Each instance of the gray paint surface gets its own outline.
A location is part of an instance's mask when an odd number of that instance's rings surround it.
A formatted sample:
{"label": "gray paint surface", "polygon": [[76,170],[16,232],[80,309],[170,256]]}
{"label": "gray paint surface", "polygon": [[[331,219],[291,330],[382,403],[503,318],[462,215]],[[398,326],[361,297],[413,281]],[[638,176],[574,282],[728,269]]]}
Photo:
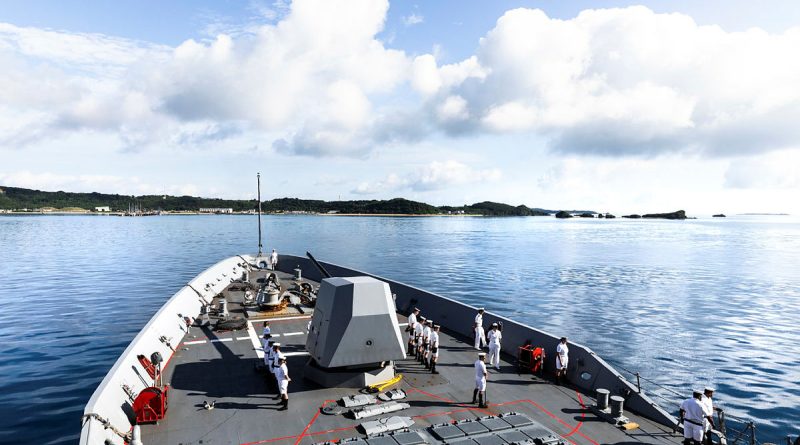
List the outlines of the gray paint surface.
{"label": "gray paint surface", "polygon": [[373,364],[405,358],[405,349],[398,323],[394,305],[388,283],[368,276],[324,278],[321,282],[306,348],[319,365],[326,368]]}
{"label": "gray paint surface", "polygon": [[[570,342],[570,364],[567,375],[570,382],[581,389],[592,394],[599,388],[608,389],[612,395],[619,395],[625,398],[625,408],[664,425],[675,425],[678,419],[662,408],[644,393],[639,393],[636,387],[588,347]],[[388,283],[392,291],[396,296],[396,306],[398,311],[407,315],[414,306],[420,307],[422,315],[441,324],[445,330],[468,337],[472,337],[472,324],[477,309],[463,303],[392,280],[334,264],[320,261],[327,271],[334,276],[346,277],[353,276],[370,276]],[[545,371],[551,373],[555,371],[555,350],[561,335],[555,335],[491,313],[487,312],[483,316],[484,327],[496,321],[503,321],[503,352],[516,357],[518,347],[528,344],[544,347],[548,357],[545,363]],[[289,255],[280,255],[279,268],[287,272],[297,267],[301,268],[304,275],[313,280],[321,280],[321,275],[311,261],[304,257]],[[587,380],[581,375],[589,376]]]}

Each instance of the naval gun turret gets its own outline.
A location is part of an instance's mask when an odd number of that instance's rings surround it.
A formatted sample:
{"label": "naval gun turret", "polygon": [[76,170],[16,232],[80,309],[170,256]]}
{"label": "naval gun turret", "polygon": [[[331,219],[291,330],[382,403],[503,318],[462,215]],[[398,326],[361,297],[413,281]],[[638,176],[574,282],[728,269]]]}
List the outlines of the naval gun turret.
{"label": "naval gun turret", "polygon": [[327,387],[361,387],[388,380],[394,377],[393,361],[405,358],[405,347],[396,314],[396,309],[388,284],[370,276],[325,278],[321,282],[305,347],[312,357],[305,369],[305,377]]}

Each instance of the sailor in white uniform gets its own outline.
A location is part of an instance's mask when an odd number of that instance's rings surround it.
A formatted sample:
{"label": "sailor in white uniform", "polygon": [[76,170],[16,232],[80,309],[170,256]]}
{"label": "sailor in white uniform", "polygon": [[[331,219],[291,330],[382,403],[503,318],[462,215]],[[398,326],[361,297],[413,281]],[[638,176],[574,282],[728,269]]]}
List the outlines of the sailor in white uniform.
{"label": "sailor in white uniform", "polygon": [[475,386],[472,403],[478,403],[480,408],[484,408],[486,407],[484,398],[487,384],[488,373],[484,361],[485,361],[486,353],[480,352],[477,359],[474,364],[475,372]]}
{"label": "sailor in white uniform", "polygon": [[291,380],[288,373],[288,368],[286,364],[286,358],[281,356],[278,360],[278,366],[276,369],[276,378],[278,382],[278,389],[281,400],[281,407],[279,410],[288,410],[288,385]]}
{"label": "sailor in white uniform", "polygon": [[271,341],[268,335],[264,335],[262,338],[262,349],[264,353],[264,365],[271,371],[271,356],[270,358],[272,348]]}
{"label": "sailor in white uniform", "polygon": [[415,332],[414,330],[415,337],[416,353],[415,357],[418,361],[422,362],[422,338],[424,327],[424,323],[426,319],[424,316],[420,316],[418,321],[415,325]]}
{"label": "sailor in white uniform", "polygon": [[556,349],[556,384],[560,384],[562,379],[566,377],[567,370],[569,358],[568,359],[569,350],[567,342],[569,340],[565,337],[562,337]]}
{"label": "sailor in white uniform", "polygon": [[498,323],[492,323],[491,328],[487,336],[488,337],[489,355],[489,365],[495,367],[495,369],[500,370],[500,356],[502,333],[499,328]]}
{"label": "sailor in white uniform", "polygon": [[431,360],[430,364],[431,374],[440,374],[436,369],[436,362],[438,361],[439,353],[439,339],[440,325],[433,324],[433,330],[430,335],[429,341],[430,345]]}
{"label": "sailor in white uniform", "polygon": [[[278,377],[277,370],[280,366],[279,362],[281,358],[285,358],[284,354],[280,350],[281,344],[277,342],[273,343],[272,362],[272,367],[277,387],[279,388],[280,383],[280,379]],[[280,393],[275,397],[276,399],[280,397]]]}
{"label": "sailor in white uniform", "polygon": [[272,337],[271,336],[271,329],[268,321],[265,321],[263,324],[262,337],[265,336],[268,338]]}
{"label": "sailor in white uniform", "polygon": [[422,339],[423,349],[422,353],[423,359],[423,364],[425,365],[426,369],[430,369],[429,359],[429,355],[430,345],[429,341],[431,333],[431,326],[432,322],[431,320],[427,320],[423,329]]}
{"label": "sailor in white uniform", "polygon": [[278,262],[278,254],[274,248],[270,256],[270,269],[275,270],[276,270]]}
{"label": "sailor in white uniform", "polygon": [[414,355],[415,339],[415,330],[417,322],[417,317],[421,309],[415,307],[412,311],[408,318],[408,324],[406,330],[409,336],[408,339],[408,355]]}
{"label": "sailor in white uniform", "polygon": [[[713,413],[715,409],[713,405],[713,400],[712,400],[714,389],[710,387],[705,387],[703,394],[700,400],[704,407],[706,412],[713,418]],[[704,419],[704,435],[705,443],[709,445],[712,443],[711,435],[710,433],[714,425],[713,423],[708,421],[708,419]]]}
{"label": "sailor in white uniform", "polygon": [[701,401],[701,392],[697,390],[693,392],[693,397],[685,400],[681,405],[680,410],[680,418],[683,423],[684,431],[684,445],[698,445],[703,441],[704,427],[704,421],[707,420],[713,424],[711,417],[711,413],[707,411],[704,405]]}
{"label": "sailor in white uniform", "polygon": [[474,345],[475,349],[480,349],[486,345],[486,339],[484,329],[482,324],[483,322],[483,318],[484,308],[479,308],[474,320],[473,328],[474,332]]}

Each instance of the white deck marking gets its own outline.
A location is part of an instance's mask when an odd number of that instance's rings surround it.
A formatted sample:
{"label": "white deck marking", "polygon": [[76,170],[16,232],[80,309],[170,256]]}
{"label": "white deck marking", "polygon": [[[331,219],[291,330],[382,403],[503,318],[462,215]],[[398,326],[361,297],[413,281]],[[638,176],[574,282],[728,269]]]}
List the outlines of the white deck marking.
{"label": "white deck marking", "polygon": [[233,341],[233,338],[223,338],[219,339],[211,339],[210,342],[229,342]]}
{"label": "white deck marking", "polygon": [[207,340],[199,340],[195,341],[191,341],[185,342],[182,344],[187,345],[203,344],[207,343]]}
{"label": "white deck marking", "polygon": [[289,333],[279,334],[285,336],[291,336],[302,335],[305,333],[303,332],[291,332]]}
{"label": "white deck marking", "polygon": [[407,321],[406,323],[398,323],[399,326],[406,326],[408,325]]}
{"label": "white deck marking", "polygon": [[299,352],[290,352],[284,353],[284,356],[290,357],[293,356],[306,356],[311,354],[307,351],[301,351]]}
{"label": "white deck marking", "polygon": [[248,336],[244,336],[240,337],[236,337],[237,342],[238,341],[244,340],[248,340],[251,338]]}
{"label": "white deck marking", "polygon": [[249,321],[247,327],[248,325],[248,334],[258,358],[263,360],[264,358],[263,346],[256,332],[252,321]]}

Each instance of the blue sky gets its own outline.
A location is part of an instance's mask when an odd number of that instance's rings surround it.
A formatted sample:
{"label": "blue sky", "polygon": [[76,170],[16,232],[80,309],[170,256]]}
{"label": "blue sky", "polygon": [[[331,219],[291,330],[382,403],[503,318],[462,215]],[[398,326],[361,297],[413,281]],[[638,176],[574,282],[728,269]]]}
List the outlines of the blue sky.
{"label": "blue sky", "polygon": [[249,2],[221,1],[52,2],[4,1],[0,21],[0,185],[56,190],[250,197],[256,170],[265,174],[265,196],[328,199],[377,199],[401,196],[438,204],[458,204],[489,200],[551,208],[587,208],[618,213],[684,209],[693,214],[800,211],[795,199],[800,183],[797,122],[800,117],[800,27],[800,8],[792,1],[684,1],[662,2],[456,1],[418,2],[349,1]]}

